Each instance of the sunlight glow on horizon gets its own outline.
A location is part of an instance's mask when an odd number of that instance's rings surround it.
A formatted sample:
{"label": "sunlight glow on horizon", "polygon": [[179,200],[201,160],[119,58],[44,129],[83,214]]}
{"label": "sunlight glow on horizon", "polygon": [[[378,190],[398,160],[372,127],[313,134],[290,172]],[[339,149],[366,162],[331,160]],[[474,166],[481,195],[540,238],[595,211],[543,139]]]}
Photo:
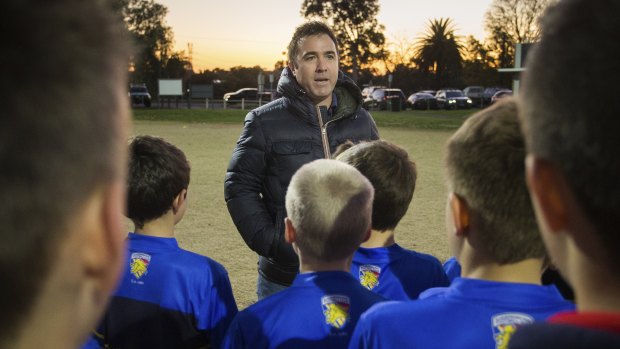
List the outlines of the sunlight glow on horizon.
{"label": "sunlight glow on horizon", "polygon": [[[154,0],[169,8],[165,23],[171,27],[174,35],[174,51],[188,51],[188,42],[193,44],[193,65],[195,71],[218,68],[227,69],[236,66],[252,67],[257,65],[269,70],[273,69],[275,63],[283,59],[283,53],[295,28],[306,20],[300,14],[302,0],[269,0],[246,2],[240,2],[209,0]],[[385,26],[384,33],[388,42],[405,39],[412,41],[423,34],[430,19],[448,17],[453,19],[458,35],[462,37],[473,35],[480,41],[486,37],[483,27],[484,14],[493,0],[480,0],[460,1],[454,0],[416,1],[380,0],[379,23]]]}

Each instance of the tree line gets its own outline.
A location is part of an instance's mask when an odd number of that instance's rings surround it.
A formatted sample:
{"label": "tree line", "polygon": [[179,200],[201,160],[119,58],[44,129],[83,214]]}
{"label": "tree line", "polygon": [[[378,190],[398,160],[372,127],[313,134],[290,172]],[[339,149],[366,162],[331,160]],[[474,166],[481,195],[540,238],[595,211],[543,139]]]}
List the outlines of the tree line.
{"label": "tree line", "polygon": [[[405,38],[386,40],[385,26],[378,22],[377,17],[380,9],[379,0],[303,0],[300,11],[304,18],[321,20],[331,25],[339,41],[341,68],[361,86],[367,84],[388,85],[388,76],[393,75],[391,86],[401,88],[407,93],[423,89],[436,89],[449,87],[460,88],[469,85],[496,86],[510,86],[511,75],[498,73],[497,68],[513,67],[515,43],[537,42],[539,36],[538,20],[546,8],[558,0],[494,0],[485,13],[484,25],[487,36],[482,42],[472,36],[460,36],[456,29],[457,24],[450,18],[438,18],[428,20],[424,34],[412,40]],[[188,86],[192,84],[214,84],[215,98],[219,98],[226,92],[257,85],[257,75],[261,72],[267,76],[273,74],[277,80],[286,62],[276,61],[272,70],[266,70],[258,66],[207,70],[195,72],[187,51],[173,51],[174,36],[172,29],[166,25],[167,8],[153,0],[117,0],[118,12],[123,18],[129,34],[133,37],[137,47],[129,68],[131,81],[146,83],[150,91],[156,92],[158,78],[181,78]]]}

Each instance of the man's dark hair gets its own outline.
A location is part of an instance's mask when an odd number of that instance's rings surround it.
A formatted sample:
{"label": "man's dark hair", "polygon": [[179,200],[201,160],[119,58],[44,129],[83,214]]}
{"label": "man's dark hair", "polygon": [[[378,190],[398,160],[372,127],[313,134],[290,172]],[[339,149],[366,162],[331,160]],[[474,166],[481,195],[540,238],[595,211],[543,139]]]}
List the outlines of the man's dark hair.
{"label": "man's dark hair", "polygon": [[116,161],[124,136],[121,115],[128,104],[120,90],[126,83],[129,49],[119,15],[112,12],[108,1],[50,0],[9,0],[0,2],[0,22],[2,26],[2,51],[0,65],[5,68],[0,81],[0,93],[2,100],[0,119],[0,220],[0,286],[0,343],[11,339],[27,319],[53,265],[61,243],[73,218],[97,188],[119,179],[124,173]]}
{"label": "man's dark hair", "polygon": [[522,116],[528,151],[552,162],[561,169],[580,205],[591,222],[607,250],[607,255],[613,268],[620,268],[618,221],[620,214],[620,155],[620,105],[617,100],[620,71],[617,66],[620,61],[620,46],[617,41],[617,35],[620,31],[620,1],[613,0],[585,1],[563,0],[549,10],[542,22],[542,38],[528,57],[521,95]]}
{"label": "man's dark hair", "polygon": [[149,136],[139,136],[134,138],[130,145],[130,162],[128,180],[128,194],[127,217],[131,219],[138,228],[142,228],[146,222],[158,218],[171,209],[174,199],[183,189],[187,189],[190,181],[190,166],[184,154],[179,148],[160,138]]}
{"label": "man's dark hair", "polygon": [[350,142],[340,146],[335,155],[338,160],[346,162],[354,167],[369,179],[375,190],[372,215],[372,228],[377,231],[394,230],[407,211],[413,196],[417,175],[415,163],[410,159],[407,152],[397,145],[381,140],[369,142],[363,142],[355,146]]}
{"label": "man's dark hair", "polygon": [[297,27],[290,42],[289,42],[287,50],[289,63],[298,66],[295,60],[299,50],[299,45],[301,40],[309,36],[321,35],[322,34],[327,35],[331,38],[335,45],[338,54],[338,42],[336,37],[334,33],[328,25],[322,22],[318,21],[309,21]]}

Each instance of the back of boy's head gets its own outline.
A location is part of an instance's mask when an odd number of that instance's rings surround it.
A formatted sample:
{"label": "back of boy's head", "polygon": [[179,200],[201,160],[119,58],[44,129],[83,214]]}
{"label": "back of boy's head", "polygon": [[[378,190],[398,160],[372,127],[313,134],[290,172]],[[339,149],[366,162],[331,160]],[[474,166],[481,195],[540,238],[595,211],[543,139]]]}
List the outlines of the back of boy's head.
{"label": "back of boy's head", "polygon": [[5,340],[15,340],[20,328],[25,325],[37,308],[41,308],[38,298],[52,274],[70,233],[75,233],[74,224],[83,220],[84,207],[97,191],[124,179],[125,152],[123,148],[128,107],[122,92],[125,85],[130,46],[122,35],[122,22],[110,9],[109,2],[69,0],[63,1],[0,1],[0,21],[2,25],[2,52],[0,62],[6,68],[0,81],[2,100],[0,123],[0,227],[0,310],[0,347],[11,347]]}
{"label": "back of boy's head", "polygon": [[128,194],[127,217],[131,219],[137,227],[142,228],[146,222],[159,218],[171,209],[174,199],[183,189],[187,189],[190,181],[190,166],[184,154],[180,149],[161,138],[150,136],[137,136],[131,142],[129,151],[130,161],[128,180]]}
{"label": "back of boy's head", "polygon": [[542,258],[546,254],[539,234],[525,179],[525,147],[518,119],[516,103],[511,99],[483,110],[470,117],[450,139],[447,144],[446,165],[449,190],[466,200],[472,214],[470,225],[479,235],[486,251],[494,261],[500,264],[510,264],[529,258]]}
{"label": "back of boy's head", "polygon": [[521,113],[528,152],[552,162],[562,171],[578,203],[606,248],[611,268],[620,268],[618,221],[620,214],[620,155],[620,105],[617,101],[618,85],[620,70],[616,67],[620,61],[620,46],[617,39],[620,28],[620,0],[585,1],[565,0],[552,7],[542,21],[542,39],[528,56],[527,67],[523,80]]}
{"label": "back of boy's head", "polygon": [[417,175],[416,165],[409,157],[407,152],[403,148],[386,141],[379,140],[370,142],[363,142],[356,145],[345,145],[346,150],[336,155],[336,159],[352,165],[366,177],[374,187],[375,193],[373,204],[372,221],[372,228],[377,231],[394,230],[407,211],[413,196]]}
{"label": "back of boy's head", "polygon": [[322,159],[316,160],[301,167],[292,178],[286,196],[286,207],[288,216],[297,232],[295,243],[303,254],[327,262],[345,259],[351,256],[363,241],[370,229],[372,204],[374,191],[371,184],[361,173],[351,166],[339,161]]}

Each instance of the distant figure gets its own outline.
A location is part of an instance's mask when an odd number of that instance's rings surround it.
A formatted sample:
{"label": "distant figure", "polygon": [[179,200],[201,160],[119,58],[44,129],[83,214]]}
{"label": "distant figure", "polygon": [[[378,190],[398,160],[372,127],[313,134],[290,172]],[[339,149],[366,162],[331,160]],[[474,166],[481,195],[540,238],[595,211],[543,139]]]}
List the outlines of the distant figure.
{"label": "distant figure", "polygon": [[287,215],[284,200],[291,177],[303,164],[322,158],[329,158],[338,145],[347,140],[355,141],[378,139],[378,132],[374,121],[368,112],[362,108],[362,98],[360,90],[352,80],[339,71],[339,55],[337,39],[331,29],[321,22],[307,22],[297,28],[288,46],[288,67],[283,70],[277,89],[281,98],[252,111],[246,116],[244,128],[231,157],[225,180],[225,197],[228,209],[234,223],[247,245],[259,255],[258,266],[257,297],[261,299],[291,285],[299,269],[297,257],[291,247],[284,239],[284,219]]}
{"label": "distant figure", "polygon": [[407,211],[413,196],[417,174],[415,163],[409,157],[406,151],[394,144],[380,140],[379,141],[365,142],[355,145],[349,142],[338,148],[341,154],[336,154],[336,158],[353,166],[369,179],[375,190],[372,218],[372,230],[370,238],[362,244],[353,257],[351,272],[366,288],[393,300],[417,299],[420,293],[428,288],[447,286],[449,282],[438,259],[430,255],[402,248],[395,241],[394,232],[398,224]]}
{"label": "distant figure", "polygon": [[291,287],[264,299],[240,312],[231,325],[223,348],[276,348],[280,349],[329,348],[345,348],[361,313],[384,298],[364,288],[349,272],[351,258],[361,242],[368,238],[371,228],[373,188],[366,178],[350,165],[334,160],[317,160],[301,167],[292,179],[286,195],[286,205],[289,217],[285,219],[285,237],[299,257],[300,270]]}
{"label": "distant figure", "polygon": [[129,110],[126,88],[130,46],[123,34],[123,25],[108,1],[46,0],[0,1],[0,22],[2,26],[2,45],[0,60],[3,70],[0,84],[0,223],[0,348],[23,348],[70,349],[79,347],[97,323],[122,272],[123,252],[122,217],[127,154],[126,137]]}
{"label": "distant figure", "polygon": [[174,237],[174,226],[182,219],[187,208],[187,199],[190,176],[190,166],[183,152],[175,146],[160,138],[148,136],[138,136],[130,143],[130,156],[127,215],[135,225],[135,231],[126,237],[129,243],[124,275],[98,332],[99,346],[114,348],[190,348],[219,347],[230,322],[237,312],[237,308],[227,273],[223,266],[207,257],[181,249]]}
{"label": "distant figure", "polygon": [[581,0],[563,0],[549,10],[542,20],[542,39],[528,57],[521,95],[522,117],[528,153],[527,166],[527,177],[542,236],[553,263],[574,289],[578,312],[557,315],[549,320],[550,324],[542,324],[519,330],[511,343],[511,348],[620,348],[620,234],[617,229],[620,215],[620,117],[620,104],[603,102],[616,100],[620,70],[616,68],[620,58],[620,48],[616,42],[620,31],[620,0],[585,1]]}
{"label": "distant figure", "polygon": [[541,286],[540,272],[544,262],[545,250],[538,232],[524,177],[525,148],[518,121],[516,105],[512,100],[500,102],[471,116],[448,141],[446,152],[447,183],[449,191],[446,216],[448,241],[453,254],[462,266],[462,277],[455,279],[448,288],[434,288],[421,293],[419,301],[382,304],[374,307],[362,316],[351,340],[350,348],[471,348],[486,349],[505,348],[513,332],[520,326],[536,321],[544,320],[557,312],[574,309],[574,305],[564,299],[554,286]]}

